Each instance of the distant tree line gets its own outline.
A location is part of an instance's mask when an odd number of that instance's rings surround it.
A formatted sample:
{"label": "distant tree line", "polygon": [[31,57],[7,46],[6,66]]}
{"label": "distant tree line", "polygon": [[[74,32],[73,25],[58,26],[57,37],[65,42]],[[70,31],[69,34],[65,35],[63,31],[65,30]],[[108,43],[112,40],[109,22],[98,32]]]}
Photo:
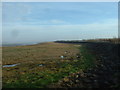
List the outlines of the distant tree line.
{"label": "distant tree line", "polygon": [[105,38],[103,39],[89,39],[83,40],[85,39],[81,40],[60,40],[54,42],[65,43],[81,43],[94,42],[105,42],[116,43],[120,43],[120,38]]}

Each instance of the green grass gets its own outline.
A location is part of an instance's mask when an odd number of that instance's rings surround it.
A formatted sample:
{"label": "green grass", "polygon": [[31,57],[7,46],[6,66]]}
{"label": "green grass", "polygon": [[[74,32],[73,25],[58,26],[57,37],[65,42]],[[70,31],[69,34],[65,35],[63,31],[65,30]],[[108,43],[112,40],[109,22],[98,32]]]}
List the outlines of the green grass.
{"label": "green grass", "polygon": [[19,75],[17,81],[16,79],[14,83],[12,80],[8,83],[5,84],[3,88],[5,87],[10,88],[14,87],[15,88],[40,88],[45,87],[50,84],[53,83],[54,83],[66,76],[67,76],[71,73],[73,73],[77,71],[71,64],[67,63],[64,64],[60,63],[65,67],[59,68],[55,68],[57,69],[53,71],[49,70],[50,69],[44,71],[33,74],[28,73],[21,76],[22,75]]}
{"label": "green grass", "polygon": [[[7,80],[4,80],[3,78],[3,88],[44,88],[53,83],[55,83],[64,78],[65,77],[69,76],[70,74],[75,73],[81,70],[82,68],[82,70],[86,70],[93,67],[94,65],[95,60],[93,55],[88,51],[86,47],[82,46],[78,47],[76,48],[78,48],[80,52],[77,54],[80,54],[81,58],[79,59],[74,58],[71,60],[62,60],[64,61],[58,60],[54,60],[46,62],[45,63],[46,65],[50,65],[42,69],[38,70],[35,69],[35,70],[27,72],[23,74],[20,74],[20,71],[16,72],[15,70],[11,71],[8,72],[15,73],[16,73],[16,76],[13,76],[11,75],[12,78],[7,78]],[[21,67],[24,71],[24,66],[26,66],[26,64],[24,64],[23,67]],[[28,66],[30,65],[28,63],[27,67],[31,67],[32,65]],[[33,65],[34,68],[37,68],[37,66]],[[69,57],[74,57],[72,56],[71,56]]]}
{"label": "green grass", "polygon": [[80,47],[81,57],[82,55],[81,60],[80,64],[81,63],[81,65],[80,65],[81,69],[86,70],[95,66],[95,56],[92,54],[90,52],[85,46],[81,46],[83,47]]}

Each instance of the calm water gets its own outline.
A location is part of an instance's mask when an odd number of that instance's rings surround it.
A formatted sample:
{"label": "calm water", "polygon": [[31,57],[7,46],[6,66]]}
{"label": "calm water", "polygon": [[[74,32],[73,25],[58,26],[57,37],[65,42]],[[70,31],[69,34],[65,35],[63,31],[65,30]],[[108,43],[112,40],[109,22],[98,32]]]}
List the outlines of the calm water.
{"label": "calm water", "polygon": [[20,63],[16,64],[14,64],[8,65],[3,65],[3,67],[13,67],[19,65]]}
{"label": "calm water", "polygon": [[39,42],[37,43],[28,43],[16,44],[2,44],[0,47],[8,47],[19,46],[32,45],[43,43],[46,43],[44,42]]}

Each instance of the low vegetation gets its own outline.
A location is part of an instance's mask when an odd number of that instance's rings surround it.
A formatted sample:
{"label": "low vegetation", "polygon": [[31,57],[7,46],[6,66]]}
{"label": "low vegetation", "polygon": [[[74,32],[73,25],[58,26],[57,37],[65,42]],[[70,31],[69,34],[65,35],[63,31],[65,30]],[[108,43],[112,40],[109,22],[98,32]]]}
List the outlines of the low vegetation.
{"label": "low vegetation", "polygon": [[97,88],[101,87],[112,88],[119,88],[120,86],[118,82],[118,77],[120,74],[118,69],[120,64],[119,59],[118,53],[119,45],[119,40],[116,41],[116,39],[111,40],[105,39],[105,40],[101,39],[97,40],[87,40],[80,42],[82,41],[61,41],[51,42],[33,45],[23,46],[7,47],[3,47],[2,59],[3,61],[3,65],[19,64],[13,67],[4,67],[2,68],[3,76],[3,88],[55,88],[64,88],[68,87],[71,88],[75,87],[84,88]]}
{"label": "low vegetation", "polygon": [[[95,60],[94,56],[89,53],[89,51],[87,51],[86,47],[80,45],[70,44],[52,43],[44,43],[42,44],[25,46],[9,47],[3,47],[3,65],[10,64],[20,63],[21,64],[14,67],[7,67],[3,68],[3,88],[41,88],[50,87],[53,83],[57,83],[59,81],[63,79],[66,80],[65,78],[74,73],[80,72],[83,73],[80,71],[84,71],[93,67],[94,67],[95,61]],[[59,56],[64,56],[64,58],[62,58]]]}

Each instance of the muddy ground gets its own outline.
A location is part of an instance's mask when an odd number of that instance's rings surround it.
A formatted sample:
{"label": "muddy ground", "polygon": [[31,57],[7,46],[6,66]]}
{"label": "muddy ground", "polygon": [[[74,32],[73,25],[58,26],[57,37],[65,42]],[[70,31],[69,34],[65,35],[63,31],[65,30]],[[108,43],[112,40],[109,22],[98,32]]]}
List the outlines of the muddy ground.
{"label": "muddy ground", "polygon": [[[55,85],[52,86],[55,87],[60,87],[64,88],[62,87],[73,88],[120,88],[119,78],[120,74],[120,56],[118,54],[120,53],[119,48],[120,50],[120,44],[107,43],[103,42],[80,42],[82,43],[78,43],[76,44],[81,44],[87,47],[90,52],[96,56],[96,59],[97,63],[95,67],[91,69],[90,69],[87,71],[83,71],[83,73],[82,74],[78,72],[78,73],[75,74],[68,77],[68,81],[63,80],[59,81],[60,82]],[[60,42],[63,43],[65,42]],[[69,43],[71,44],[70,41]],[[72,43],[73,45],[73,42]]]}

